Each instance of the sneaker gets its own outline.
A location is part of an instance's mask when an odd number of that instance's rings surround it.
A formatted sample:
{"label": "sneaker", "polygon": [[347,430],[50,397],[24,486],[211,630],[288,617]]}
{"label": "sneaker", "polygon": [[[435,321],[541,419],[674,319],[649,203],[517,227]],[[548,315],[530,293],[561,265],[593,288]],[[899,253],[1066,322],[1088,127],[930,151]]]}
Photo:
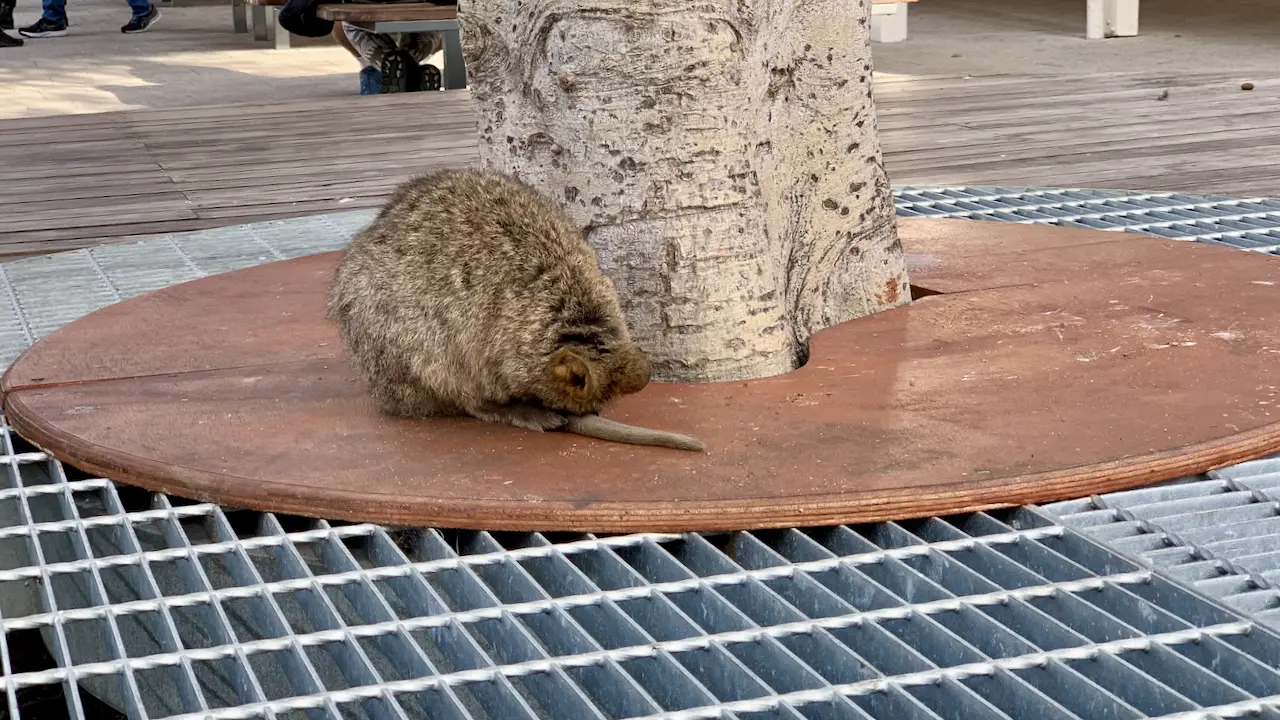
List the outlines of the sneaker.
{"label": "sneaker", "polygon": [[153,5],[147,13],[140,15],[136,15],[125,25],[121,29],[122,33],[131,34],[142,33],[148,31],[160,17],[160,11]]}
{"label": "sneaker", "polygon": [[24,45],[24,41],[20,38],[16,38],[1,30],[0,31],[0,48],[5,47],[19,47]]}
{"label": "sneaker", "polygon": [[380,71],[381,79],[380,93],[408,92],[416,86],[416,77],[411,77],[413,73],[412,66],[416,65],[410,55],[401,49],[396,49],[385,54],[382,60]]}
{"label": "sneaker", "polygon": [[381,91],[381,76],[377,67],[369,66],[362,69],[359,74],[360,82],[360,95],[366,95],[379,94]]}
{"label": "sneaker", "polygon": [[424,63],[420,67],[420,81],[418,86],[418,90],[423,91],[440,91],[442,87],[442,75],[439,69],[432,65]]}
{"label": "sneaker", "polygon": [[65,20],[60,22],[54,22],[42,17],[34,24],[19,29],[19,33],[23,36],[30,38],[60,37],[68,34],[67,24]]}

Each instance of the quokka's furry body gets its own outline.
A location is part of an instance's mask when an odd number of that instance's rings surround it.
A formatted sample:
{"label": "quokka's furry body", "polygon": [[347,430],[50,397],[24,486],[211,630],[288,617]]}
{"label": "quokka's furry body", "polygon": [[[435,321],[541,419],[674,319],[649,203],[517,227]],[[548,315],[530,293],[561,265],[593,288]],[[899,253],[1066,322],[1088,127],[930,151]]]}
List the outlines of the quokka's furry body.
{"label": "quokka's furry body", "polygon": [[602,272],[583,235],[559,207],[523,183],[501,174],[446,170],[416,178],[399,187],[371,225],[354,237],[336,274],[329,305],[350,362],[383,412],[408,417],[459,415],[536,430],[567,429],[571,432],[624,442],[701,449],[701,443],[685,436],[622,425],[596,415],[613,398],[640,390],[650,381],[650,362],[630,338],[613,284]]}

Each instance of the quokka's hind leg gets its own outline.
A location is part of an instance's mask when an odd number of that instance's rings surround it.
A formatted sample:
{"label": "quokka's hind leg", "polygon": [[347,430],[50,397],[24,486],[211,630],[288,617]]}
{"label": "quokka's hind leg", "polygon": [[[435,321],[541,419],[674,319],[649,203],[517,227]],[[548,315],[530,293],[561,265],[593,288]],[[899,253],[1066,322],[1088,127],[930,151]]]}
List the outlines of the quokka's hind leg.
{"label": "quokka's hind leg", "polygon": [[396,383],[394,384],[385,384],[375,389],[373,396],[380,409],[388,415],[410,418],[456,415],[461,414],[459,409],[440,402],[430,393],[412,383]]}
{"label": "quokka's hind leg", "polygon": [[533,405],[522,403],[514,403],[506,405],[477,408],[470,411],[471,416],[487,422],[510,425],[531,430],[544,431],[557,429],[565,425],[567,419],[557,412]]}

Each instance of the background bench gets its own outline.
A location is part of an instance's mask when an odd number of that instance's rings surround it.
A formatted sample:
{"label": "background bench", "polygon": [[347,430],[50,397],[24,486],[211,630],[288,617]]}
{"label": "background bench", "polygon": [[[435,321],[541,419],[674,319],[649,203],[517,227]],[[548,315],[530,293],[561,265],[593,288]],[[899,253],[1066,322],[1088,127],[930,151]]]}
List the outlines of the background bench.
{"label": "background bench", "polygon": [[[344,3],[318,5],[316,11],[318,17],[335,22],[346,22],[376,33],[427,32],[442,32],[444,38],[442,84],[445,89],[461,89],[466,87],[465,61],[462,54],[456,6],[442,6],[429,3]],[[232,0],[234,28],[236,32],[248,32],[251,13],[254,38],[265,41],[274,35],[274,46],[278,49],[287,49],[290,45],[290,33],[279,25],[279,10],[286,0]],[[266,19],[270,9],[271,21]]]}
{"label": "background bench", "polygon": [[[1138,35],[1139,0],[1086,0],[1086,37],[1090,39],[1100,39],[1108,37],[1129,37]],[[917,0],[872,0],[871,39],[875,42],[899,42],[907,39],[907,4]]]}
{"label": "background bench", "polygon": [[456,6],[442,6],[429,3],[391,3],[385,4],[345,3],[341,4],[323,4],[318,6],[317,14],[320,18],[337,22],[345,22],[376,33],[419,32],[442,32],[444,38],[442,84],[445,90],[466,88],[465,63],[462,52]]}
{"label": "background bench", "polygon": [[[248,32],[248,26],[252,26],[255,40],[265,41],[274,36],[275,46],[278,50],[290,47],[290,33],[281,27],[278,20],[279,10],[284,4],[285,0],[232,0],[233,18],[236,32]],[[268,9],[270,10],[271,22],[266,19]]]}
{"label": "background bench", "polygon": [[909,3],[917,0],[872,0],[871,36],[872,42],[899,42],[907,39],[907,8]]}
{"label": "background bench", "polygon": [[1086,37],[1090,39],[1100,39],[1108,37],[1129,37],[1138,35],[1139,0],[1086,0]]}
{"label": "background bench", "polygon": [[[447,89],[465,88],[465,65],[462,57],[456,6],[442,6],[429,3],[343,3],[318,5],[317,16],[327,20],[350,23],[371,31],[381,33],[438,31],[445,33],[443,86]],[[248,32],[250,11],[255,39],[265,41],[273,34],[277,50],[290,47],[289,33],[279,25],[279,10],[285,0],[232,0],[235,32]],[[872,0],[871,39],[876,42],[900,42],[907,38],[907,4],[918,0]],[[1131,2],[1136,10],[1137,0],[1088,0],[1091,9],[1095,2],[1112,8]],[[270,8],[271,22],[265,17]],[[1134,23],[1136,35],[1136,11]]]}

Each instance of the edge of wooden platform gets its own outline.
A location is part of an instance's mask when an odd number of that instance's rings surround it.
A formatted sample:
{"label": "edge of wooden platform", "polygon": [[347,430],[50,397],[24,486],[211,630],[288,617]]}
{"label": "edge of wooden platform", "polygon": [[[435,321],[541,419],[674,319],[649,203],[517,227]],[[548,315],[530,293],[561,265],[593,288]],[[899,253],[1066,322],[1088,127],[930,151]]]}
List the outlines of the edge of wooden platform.
{"label": "edge of wooden platform", "polygon": [[[1063,457],[1057,465],[1013,465],[1004,470],[948,473],[942,485],[935,477],[908,489],[887,481],[841,491],[827,480],[858,472],[858,465],[826,466],[820,482],[789,486],[768,476],[764,492],[750,498],[661,500],[688,494],[625,493],[627,500],[599,501],[591,492],[563,492],[563,478],[553,473],[556,491],[530,496],[538,488],[517,486],[510,497],[487,491],[476,493],[413,493],[404,486],[353,489],[346,476],[326,486],[320,502],[310,475],[289,472],[290,466],[277,466],[289,478],[256,472],[259,465],[239,463],[238,474],[227,474],[229,457],[240,449],[234,442],[219,447],[210,462],[198,463],[193,445],[163,462],[145,457],[155,443],[153,435],[134,436],[134,442],[114,445],[114,435],[129,433],[131,414],[112,409],[117,400],[128,407],[138,389],[120,385],[200,373],[179,364],[123,363],[114,376],[101,374],[99,365],[112,365],[103,348],[51,354],[91,373],[49,373],[50,367],[40,368],[27,383],[13,387],[13,374],[37,343],[5,372],[3,404],[11,426],[23,437],[56,458],[87,471],[154,491],[258,510],[367,522],[511,531],[556,530],[602,532],[739,530],[870,522],[984,510],[1105,493],[1201,473],[1280,450],[1280,419],[1254,414],[1245,431],[1228,434],[1230,427],[1214,422],[1195,433],[1142,444],[1119,443],[1103,456]],[[993,283],[1019,280],[1021,287],[1046,269],[1027,262],[1047,254],[1062,256],[1045,267],[1071,266],[1086,274],[1091,272],[1060,240],[1088,240],[1101,232],[1057,228],[1036,242],[1026,242],[1024,228],[972,220],[924,220],[904,224],[904,238],[912,250],[954,259],[922,273],[922,281],[946,281],[958,293],[942,293],[967,305]],[[1235,250],[1151,238],[1151,246],[1179,252],[1179,258],[1206,255],[1226,260],[1221,270],[1255,265],[1272,277],[1278,266]],[[913,307],[933,307],[934,297],[843,325],[871,322],[872,336],[899,326]],[[697,479],[682,462],[663,462],[642,480],[674,487]],[[287,364],[261,353],[252,357],[237,355],[234,369],[259,377]],[[311,262],[307,277],[321,272],[318,259],[334,252],[236,271],[246,273],[280,270]],[[445,452],[470,454],[493,437],[458,425],[459,436],[467,439]],[[100,405],[105,412],[98,421],[101,433],[84,435],[71,417]],[[450,485],[493,477],[482,464],[474,469],[450,470],[440,477]],[[1087,243],[1081,247],[1109,250],[1108,259],[1136,250],[1128,236],[1115,235],[1116,242]],[[578,472],[596,472],[600,459],[641,456],[619,455],[616,447],[580,457]],[[498,479],[520,479],[532,456],[521,452]],[[750,468],[733,459],[726,480],[735,484],[750,474]],[[1001,258],[987,273],[969,263],[975,252],[990,261]],[[1250,313],[1252,321],[1274,336],[1269,314]],[[1151,273],[1161,277],[1168,266],[1143,253]],[[91,317],[87,316],[42,340],[46,345]],[[1257,388],[1253,374],[1238,395],[1248,398]],[[216,312],[232,312],[225,298],[214,294]],[[571,445],[562,438],[548,439],[556,453]],[[410,473],[401,478],[406,484],[432,477]],[[319,339],[303,336],[300,347],[313,348]],[[1269,372],[1277,366],[1255,362],[1248,367]],[[218,280],[203,278],[182,284],[188,288]],[[1200,381],[1186,386],[1188,393],[1203,393]],[[142,424],[161,435],[168,424]],[[436,438],[452,437],[453,426],[445,426]],[[1199,268],[1196,287],[1202,287],[1207,268]],[[350,467],[363,472],[372,466],[358,463]],[[137,343],[126,356],[136,361]],[[295,287],[295,298],[311,295]],[[294,440],[303,441],[312,436],[302,432]],[[992,253],[1004,246],[1017,252]],[[154,294],[176,292],[173,285]],[[277,341],[278,333],[259,334]],[[105,386],[100,395],[88,389]]]}
{"label": "edge of wooden platform", "polygon": [[[332,491],[326,517],[339,520],[494,531],[665,532],[752,530],[890,521],[920,517],[922,512],[944,506],[952,513],[967,513],[1063,500],[1133,488],[1154,482],[1197,474],[1243,462],[1280,450],[1279,422],[1224,438],[1115,461],[1027,475],[1001,477],[930,492],[868,492],[851,508],[849,493],[782,497],[746,510],[737,501],[590,503],[547,501],[516,506],[508,501],[452,500],[438,501],[404,498],[403,503],[370,502],[368,494],[358,491]],[[314,515],[314,504],[301,501],[293,484],[260,482],[252,493],[235,491],[217,480],[226,476],[154,461],[85,442],[27,413],[21,397],[32,390],[17,390],[4,397],[4,407],[10,426],[23,438],[63,462],[83,470],[155,492],[173,494],[199,501],[285,514]],[[1005,500],[995,503],[983,498],[996,487]],[[215,497],[207,489],[219,488]],[[664,517],[656,522],[654,512]]]}

